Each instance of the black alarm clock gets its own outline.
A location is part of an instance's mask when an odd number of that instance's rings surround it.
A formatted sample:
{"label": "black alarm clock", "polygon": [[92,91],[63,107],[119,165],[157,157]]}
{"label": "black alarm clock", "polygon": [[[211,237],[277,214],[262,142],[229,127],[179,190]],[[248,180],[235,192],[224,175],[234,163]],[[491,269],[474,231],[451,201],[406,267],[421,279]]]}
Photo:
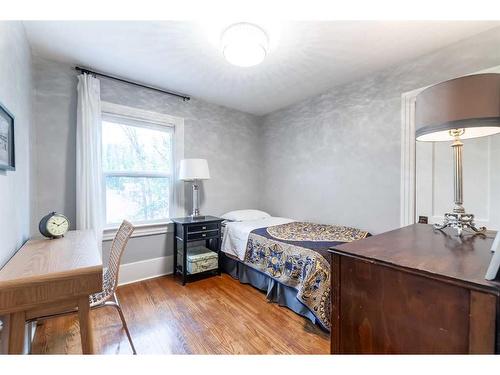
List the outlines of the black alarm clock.
{"label": "black alarm clock", "polygon": [[51,212],[42,218],[39,224],[39,230],[42,235],[46,237],[51,239],[63,237],[69,229],[70,223],[67,217],[61,214],[55,212]]}

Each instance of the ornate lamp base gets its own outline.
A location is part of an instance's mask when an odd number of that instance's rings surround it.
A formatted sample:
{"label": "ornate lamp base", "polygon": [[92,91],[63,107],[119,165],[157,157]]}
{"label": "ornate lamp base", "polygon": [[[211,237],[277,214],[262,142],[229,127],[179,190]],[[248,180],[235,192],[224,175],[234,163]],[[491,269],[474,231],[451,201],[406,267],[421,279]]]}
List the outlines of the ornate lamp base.
{"label": "ornate lamp base", "polygon": [[443,224],[434,224],[434,228],[440,230],[445,228],[450,227],[457,230],[459,236],[463,235],[462,234],[463,230],[470,229],[476,234],[484,233],[488,229],[485,227],[476,228],[474,221],[474,215],[465,213],[457,212],[452,213],[446,213],[445,218]]}
{"label": "ornate lamp base", "polygon": [[480,234],[486,232],[486,227],[477,228],[474,223],[474,214],[467,214],[463,206],[463,177],[462,154],[463,144],[459,138],[465,133],[465,129],[453,129],[448,132],[455,139],[452,145],[453,152],[454,176],[454,199],[455,205],[452,213],[446,213],[443,224],[435,224],[434,228],[440,230],[449,227],[457,230],[460,237],[464,229],[471,229],[476,234]]}

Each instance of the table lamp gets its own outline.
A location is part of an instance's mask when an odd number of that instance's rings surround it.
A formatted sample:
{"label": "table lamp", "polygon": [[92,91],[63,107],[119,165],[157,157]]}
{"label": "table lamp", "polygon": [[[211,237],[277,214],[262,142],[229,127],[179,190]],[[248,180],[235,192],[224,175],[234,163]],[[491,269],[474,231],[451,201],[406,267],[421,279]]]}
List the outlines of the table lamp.
{"label": "table lamp", "polygon": [[488,73],[466,76],[443,82],[428,88],[417,95],[415,119],[417,141],[452,141],[454,186],[454,201],[455,205],[452,212],[444,214],[444,223],[433,225],[437,229],[443,229],[449,227],[457,229],[459,237],[464,229],[470,229],[477,234],[486,231],[485,227],[477,228],[474,222],[474,215],[466,212],[463,206],[463,168],[462,164],[463,150],[463,139],[489,136],[500,132],[500,74]]}
{"label": "table lamp", "polygon": [[199,207],[199,189],[198,180],[210,179],[210,177],[207,160],[203,159],[183,159],[180,163],[179,178],[180,180],[192,182],[192,195],[193,205],[192,212],[190,216],[194,219],[199,219],[204,217],[200,216]]}

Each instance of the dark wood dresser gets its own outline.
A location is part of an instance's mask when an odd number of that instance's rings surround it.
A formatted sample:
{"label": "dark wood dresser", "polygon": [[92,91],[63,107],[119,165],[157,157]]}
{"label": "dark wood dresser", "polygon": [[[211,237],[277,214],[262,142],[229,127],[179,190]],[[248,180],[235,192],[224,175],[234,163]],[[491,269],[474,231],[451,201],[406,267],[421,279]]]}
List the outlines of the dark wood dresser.
{"label": "dark wood dresser", "polygon": [[416,224],[396,230],[332,248],[332,307],[331,354],[350,354],[395,353],[418,354],[445,353],[455,354],[472,353],[498,353],[498,329],[500,282],[488,282],[484,277],[492,255],[490,249],[495,234],[458,237],[452,231],[440,232],[425,224]]}

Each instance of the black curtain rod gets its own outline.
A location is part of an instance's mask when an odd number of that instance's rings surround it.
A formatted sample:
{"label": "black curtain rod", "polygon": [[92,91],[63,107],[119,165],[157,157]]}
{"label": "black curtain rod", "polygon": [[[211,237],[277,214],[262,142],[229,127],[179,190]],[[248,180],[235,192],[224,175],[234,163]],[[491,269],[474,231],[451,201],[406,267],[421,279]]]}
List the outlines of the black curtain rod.
{"label": "black curtain rod", "polygon": [[76,66],[75,69],[80,72],[90,74],[107,78],[122,82],[133,85],[152,90],[166,94],[178,97],[183,99],[183,101],[189,101],[190,97],[182,94],[173,92],[142,84],[106,74],[94,71],[84,68]]}

